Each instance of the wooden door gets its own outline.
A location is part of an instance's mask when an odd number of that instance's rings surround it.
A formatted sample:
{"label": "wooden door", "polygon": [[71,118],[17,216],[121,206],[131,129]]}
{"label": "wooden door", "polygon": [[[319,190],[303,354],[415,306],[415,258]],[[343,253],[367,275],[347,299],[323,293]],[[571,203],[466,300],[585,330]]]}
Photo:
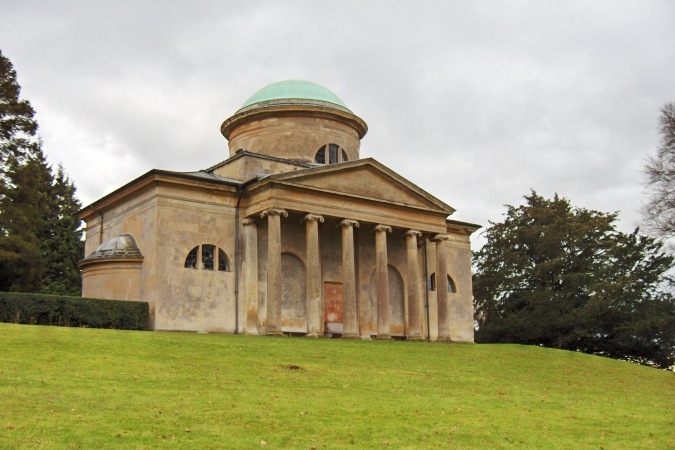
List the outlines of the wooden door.
{"label": "wooden door", "polygon": [[326,326],[325,331],[328,333],[342,334],[343,330],[343,287],[342,283],[328,282],[324,282],[324,321]]}

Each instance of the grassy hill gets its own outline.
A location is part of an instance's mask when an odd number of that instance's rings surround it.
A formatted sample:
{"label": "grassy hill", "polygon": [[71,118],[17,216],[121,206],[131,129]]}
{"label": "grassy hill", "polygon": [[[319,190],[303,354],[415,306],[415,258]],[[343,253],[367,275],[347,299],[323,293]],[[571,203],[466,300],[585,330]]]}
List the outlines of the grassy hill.
{"label": "grassy hill", "polygon": [[525,346],[326,340],[83,329],[0,324],[0,448],[343,448],[608,448],[672,448],[675,444],[675,374],[629,363],[570,352]]}

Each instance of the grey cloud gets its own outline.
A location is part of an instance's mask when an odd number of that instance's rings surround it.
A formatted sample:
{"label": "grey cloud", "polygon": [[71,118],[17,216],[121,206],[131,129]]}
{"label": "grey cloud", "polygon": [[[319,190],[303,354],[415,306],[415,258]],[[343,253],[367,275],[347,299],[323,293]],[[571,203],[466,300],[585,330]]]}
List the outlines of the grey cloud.
{"label": "grey cloud", "polygon": [[374,157],[458,209],[456,218],[483,223],[500,219],[505,203],[518,204],[531,187],[546,196],[557,192],[581,206],[608,211],[621,210],[622,225],[628,230],[638,222],[642,191],[640,169],[645,158],[657,145],[656,122],[661,104],[674,100],[675,36],[669,18],[675,17],[675,5],[669,1],[636,2],[435,1],[417,5],[401,1],[349,1],[330,3],[298,0],[285,2],[128,2],[17,2],[3,8],[0,31],[3,52],[15,63],[25,95],[36,106],[47,153],[52,161],[63,161],[86,204],[150,169],[191,170],[207,167],[227,157],[227,143],[219,133],[219,125],[252,93],[266,84],[288,78],[311,79],[336,92],[371,128],[362,145],[362,155]]}

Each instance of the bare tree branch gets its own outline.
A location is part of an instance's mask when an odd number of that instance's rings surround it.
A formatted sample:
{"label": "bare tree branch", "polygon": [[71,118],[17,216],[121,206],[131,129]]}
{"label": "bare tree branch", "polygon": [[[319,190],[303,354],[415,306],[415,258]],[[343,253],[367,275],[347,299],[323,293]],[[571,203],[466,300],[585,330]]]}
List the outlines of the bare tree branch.
{"label": "bare tree branch", "polygon": [[660,124],[659,131],[662,139],[656,155],[646,161],[645,172],[647,179],[647,192],[649,199],[642,212],[646,222],[646,229],[658,236],[666,239],[675,238],[675,103],[671,102],[664,105],[661,110]]}

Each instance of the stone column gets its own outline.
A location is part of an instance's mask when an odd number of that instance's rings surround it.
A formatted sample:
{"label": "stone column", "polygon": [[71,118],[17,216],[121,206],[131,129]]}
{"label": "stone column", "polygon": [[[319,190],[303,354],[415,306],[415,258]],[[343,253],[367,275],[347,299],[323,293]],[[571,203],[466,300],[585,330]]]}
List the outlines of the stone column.
{"label": "stone column", "polygon": [[436,243],[436,288],[437,300],[438,322],[438,341],[450,341],[448,295],[448,276],[446,256],[444,243],[450,239],[450,236],[443,234],[439,234],[434,236],[431,240]]}
{"label": "stone column", "polygon": [[307,309],[307,318],[308,336],[315,337],[320,337],[323,333],[323,308],[322,293],[321,264],[319,244],[318,224],[324,222],[324,217],[319,215],[312,214],[308,214],[303,217],[306,227],[306,248],[307,276],[306,284],[307,296],[306,311]]}
{"label": "stone column", "polygon": [[337,225],[342,228],[342,266],[343,288],[343,338],[359,339],[358,311],[356,293],[356,279],[354,249],[354,228],[359,228],[359,222],[352,220],[344,219]]}
{"label": "stone column", "polygon": [[409,230],[403,234],[406,238],[407,270],[407,292],[408,314],[408,340],[422,340],[422,322],[420,310],[419,283],[420,279],[418,253],[417,238],[422,237],[422,232],[415,230]]}
{"label": "stone column", "polygon": [[246,308],[245,313],[244,330],[245,334],[258,334],[258,260],[257,237],[257,220],[254,218],[245,218],[242,222],[245,228],[244,258],[245,260],[244,272],[245,292],[245,302]]}
{"label": "stone column", "polygon": [[288,217],[288,213],[282,209],[271,208],[259,214],[261,218],[268,217],[268,238],[267,263],[267,335],[282,335],[281,326],[281,229],[280,216]]}
{"label": "stone column", "polygon": [[391,338],[390,329],[388,279],[387,233],[392,231],[392,227],[380,224],[373,228],[376,239],[376,276],[377,284],[376,288],[377,296],[377,339],[387,340]]}

